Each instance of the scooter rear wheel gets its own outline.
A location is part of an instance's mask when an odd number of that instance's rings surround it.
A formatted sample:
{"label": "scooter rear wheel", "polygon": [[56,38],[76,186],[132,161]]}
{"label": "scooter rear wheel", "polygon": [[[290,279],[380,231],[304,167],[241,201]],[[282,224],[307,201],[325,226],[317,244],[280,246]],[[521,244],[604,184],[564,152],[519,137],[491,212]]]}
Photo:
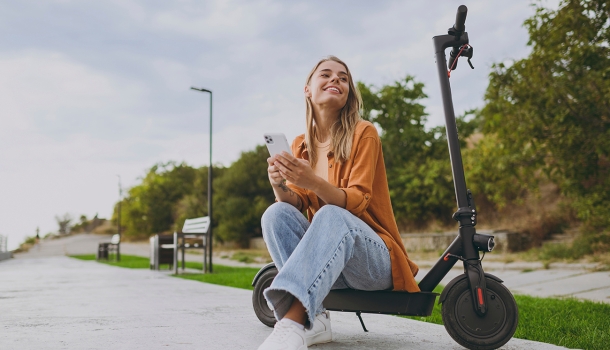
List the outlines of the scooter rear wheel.
{"label": "scooter rear wheel", "polygon": [[468,349],[477,350],[497,349],[509,341],[515,333],[518,322],[518,309],[514,298],[508,289],[501,283],[486,277],[488,312],[482,317],[475,312],[472,296],[467,279],[463,279],[451,287],[442,306],[442,317],[446,330],[455,341]]}
{"label": "scooter rear wheel", "polygon": [[263,292],[266,288],[270,286],[273,280],[278,272],[277,268],[271,268],[264,272],[259,278],[254,287],[252,298],[253,306],[256,315],[261,322],[266,325],[270,327],[274,327],[276,320],[273,311],[269,307],[265,298],[264,297]]}

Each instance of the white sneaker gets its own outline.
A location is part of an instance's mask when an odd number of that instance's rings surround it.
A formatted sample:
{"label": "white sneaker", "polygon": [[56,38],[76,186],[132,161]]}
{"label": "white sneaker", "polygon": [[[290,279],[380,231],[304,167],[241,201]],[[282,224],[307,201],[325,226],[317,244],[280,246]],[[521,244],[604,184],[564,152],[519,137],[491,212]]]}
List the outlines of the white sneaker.
{"label": "white sneaker", "polygon": [[330,320],[330,312],[326,311],[316,316],[312,330],[306,330],[305,333],[307,344],[309,346],[322,343],[327,343],[332,341],[332,334]]}
{"label": "white sneaker", "polygon": [[258,350],[307,350],[307,346],[305,338],[305,330],[298,327],[288,319],[283,319],[275,324],[273,332],[266,339],[258,348]]}

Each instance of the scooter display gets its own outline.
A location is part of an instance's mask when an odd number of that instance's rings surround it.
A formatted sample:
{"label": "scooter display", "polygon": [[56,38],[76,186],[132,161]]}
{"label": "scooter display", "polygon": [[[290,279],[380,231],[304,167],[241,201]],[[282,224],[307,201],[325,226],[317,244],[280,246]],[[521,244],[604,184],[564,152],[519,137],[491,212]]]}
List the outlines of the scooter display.
{"label": "scooter display", "polygon": [[[464,273],[450,281],[443,290],[439,298],[444,326],[451,337],[459,344],[469,349],[485,350],[499,348],[511,339],[515,332],[518,322],[518,310],[514,297],[498,277],[484,272],[479,252],[491,252],[494,247],[494,236],[476,233],[477,213],[473,195],[466,185],[449,80],[451,71],[457,69],[458,57],[467,57],[469,66],[473,53],[465,27],[467,7],[463,5],[458,7],[455,24],[449,29],[447,34],[433,37],[436,61],[442,95],[449,152],[458,210],[452,215],[459,225],[457,237],[419,283],[420,292],[414,293],[395,291],[364,291],[349,289],[331,290],[323,302],[325,308],[332,311],[355,312],[359,318],[363,329],[367,331],[360,313],[370,313],[417,316],[430,316],[438,294],[432,291],[459,260],[463,263]],[[261,322],[271,327],[277,322],[263,295],[263,291],[269,286],[279,271],[271,262],[258,272],[252,283],[254,289],[252,298],[254,311]],[[445,50],[451,46],[450,60],[447,64]]]}

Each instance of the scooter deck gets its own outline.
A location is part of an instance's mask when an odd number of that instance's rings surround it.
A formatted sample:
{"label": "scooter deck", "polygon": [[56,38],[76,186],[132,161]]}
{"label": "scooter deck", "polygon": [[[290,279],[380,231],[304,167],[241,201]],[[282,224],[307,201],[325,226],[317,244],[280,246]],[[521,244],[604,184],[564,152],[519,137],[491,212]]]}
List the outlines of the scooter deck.
{"label": "scooter deck", "polygon": [[427,316],[431,315],[436,298],[440,294],[429,292],[423,292],[413,293],[393,291],[365,291],[350,289],[337,289],[331,291],[323,301],[323,305],[327,310],[336,311],[386,314],[390,314],[412,316]]}

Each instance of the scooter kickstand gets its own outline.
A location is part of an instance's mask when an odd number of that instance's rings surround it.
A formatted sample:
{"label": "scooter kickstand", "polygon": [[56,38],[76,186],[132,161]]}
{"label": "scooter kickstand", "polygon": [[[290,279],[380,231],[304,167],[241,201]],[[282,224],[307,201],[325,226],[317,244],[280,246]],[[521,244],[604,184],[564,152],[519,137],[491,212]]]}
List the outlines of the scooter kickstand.
{"label": "scooter kickstand", "polygon": [[361,312],[359,311],[355,313],[357,314],[355,315],[357,315],[359,319],[361,324],[364,331],[364,332],[368,332],[368,331],[365,326],[365,325],[361,316]]}

